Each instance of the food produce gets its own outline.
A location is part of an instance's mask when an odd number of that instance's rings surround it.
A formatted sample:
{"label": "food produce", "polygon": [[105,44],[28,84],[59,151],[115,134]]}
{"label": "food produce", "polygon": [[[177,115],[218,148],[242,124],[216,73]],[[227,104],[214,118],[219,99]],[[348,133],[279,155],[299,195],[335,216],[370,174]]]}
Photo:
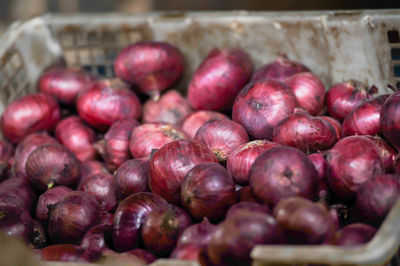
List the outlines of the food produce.
{"label": "food produce", "polygon": [[34,224],[32,219],[27,211],[21,208],[12,206],[0,206],[0,230],[8,236],[11,237],[16,237],[21,239],[27,243],[29,242],[33,233],[33,228]]}
{"label": "food produce", "polygon": [[268,214],[272,214],[270,209],[267,205],[263,205],[255,202],[251,202],[241,201],[243,202],[236,203],[231,206],[228,211],[225,218],[229,218],[246,211],[251,212],[259,212]]}
{"label": "food produce", "polygon": [[142,192],[149,191],[148,186],[148,161],[141,159],[133,159],[125,162],[119,167],[114,176],[115,188],[117,196],[120,200],[124,199],[130,195],[138,192]]}
{"label": "food produce", "polygon": [[0,183],[0,206],[8,206],[19,207],[25,210],[30,213],[33,213],[36,203],[37,198],[36,194],[25,178],[11,178],[7,179]]}
{"label": "food produce", "polygon": [[13,157],[14,153],[14,148],[12,144],[7,141],[3,140],[0,140],[0,182],[5,179],[6,179],[8,174],[8,169],[11,164],[11,158]]}
{"label": "food produce", "polygon": [[217,227],[217,226],[210,223],[207,217],[203,218],[202,222],[188,226],[180,235],[177,242],[177,246],[191,245],[195,245],[203,247],[205,247],[209,244],[211,237],[212,233],[214,232]]}
{"label": "food produce", "polygon": [[44,248],[39,251],[40,259],[46,261],[50,261],[71,262],[88,262],[92,261],[92,255],[84,250],[84,249],[77,245],[67,244],[54,244],[56,245],[51,245]]}
{"label": "food produce", "polygon": [[211,120],[220,119],[228,119],[230,118],[221,113],[210,111],[202,110],[204,111],[198,111],[192,114],[185,119],[183,123],[182,128],[183,132],[191,139],[193,139],[198,130],[202,125]]}
{"label": "food produce", "polygon": [[80,243],[80,246],[86,250],[91,253],[98,253],[100,254],[107,249],[110,249],[112,246],[111,231],[112,229],[110,225],[100,224],[93,227],[85,233]]}
{"label": "food produce", "polygon": [[333,242],[335,245],[344,246],[355,246],[367,243],[368,242],[372,239],[376,232],[375,228],[366,224],[356,223],[349,225],[336,232]]}
{"label": "food produce", "polygon": [[32,220],[33,222],[33,229],[30,241],[30,243],[34,249],[44,248],[47,244],[47,239],[45,230],[42,225],[38,220]]}
{"label": "food produce", "polygon": [[63,186],[57,186],[52,188],[51,188],[43,193],[39,198],[36,206],[36,210],[35,217],[39,220],[43,222],[47,222],[48,218],[48,214],[51,209],[59,202],[72,192],[73,192],[73,190],[67,187]]}
{"label": "food produce", "polygon": [[399,102],[400,98],[400,93],[398,90],[388,98],[383,105],[381,111],[380,116],[380,130],[385,139],[393,146],[399,151],[400,149],[400,124],[399,122],[400,106]]}

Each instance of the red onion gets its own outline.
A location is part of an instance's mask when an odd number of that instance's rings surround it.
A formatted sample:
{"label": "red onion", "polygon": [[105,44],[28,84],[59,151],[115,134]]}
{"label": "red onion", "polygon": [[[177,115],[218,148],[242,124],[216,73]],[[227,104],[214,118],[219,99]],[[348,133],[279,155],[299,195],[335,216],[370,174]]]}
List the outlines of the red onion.
{"label": "red onion", "polygon": [[262,213],[271,214],[271,211],[269,207],[255,202],[248,202],[244,201],[232,205],[229,209],[226,215],[226,219],[227,219],[235,215],[241,214],[243,212],[258,212]]}
{"label": "red onion", "polygon": [[51,239],[54,243],[79,243],[85,233],[91,228],[97,224],[100,213],[96,199],[88,193],[78,191],[74,191],[69,194],[51,209],[49,216],[49,223],[48,232]]}
{"label": "red onion", "polygon": [[244,186],[237,191],[237,193],[238,201],[241,202],[245,201],[246,202],[257,202],[257,199],[251,190],[250,186],[248,185],[246,186]]}
{"label": "red onion", "polygon": [[162,196],[165,199],[171,203],[176,204],[180,203],[180,190],[181,184],[185,178],[186,174],[196,165],[207,162],[219,162],[210,149],[203,144],[187,140],[178,140],[165,145],[151,157],[149,171],[149,187],[152,192]]}
{"label": "red onion", "polygon": [[299,107],[306,109],[311,115],[317,115],[321,113],[323,109],[324,105],[325,95],[325,87],[321,80],[314,74],[307,72],[296,74],[285,80],[285,82],[293,91],[296,97]]}
{"label": "red onion", "polygon": [[113,218],[113,214],[105,211],[102,211],[100,214],[100,220],[99,224],[112,225]]}
{"label": "red onion", "polygon": [[320,203],[314,203],[306,199],[297,197],[291,197],[281,201],[274,207],[274,214],[280,226],[284,231],[285,236],[289,243],[296,244],[320,244],[331,237],[335,231],[335,226],[334,221],[330,215],[329,211]]}
{"label": "red onion", "polygon": [[141,42],[127,46],[121,51],[115,60],[114,67],[116,76],[132,84],[136,85],[138,90],[143,93],[149,95],[156,100],[159,98],[160,93],[175,84],[181,78],[184,66],[182,53],[177,48],[168,43],[162,42]]}
{"label": "red onion", "polygon": [[155,123],[153,124],[147,124],[141,125],[135,128],[132,132],[129,145],[131,153],[134,158],[145,158],[149,157],[154,150],[158,150],[166,144],[174,141],[186,138],[185,134],[177,127],[173,125],[160,123]]}
{"label": "red onion", "polygon": [[318,176],[318,182],[319,186],[318,193],[318,197],[321,201],[325,201],[327,199],[328,195],[328,186],[329,188],[327,177],[328,169],[328,165],[325,159],[324,158],[323,154],[319,153],[314,153],[309,155],[308,156],[308,157],[313,164],[317,172]]}
{"label": "red onion", "polygon": [[80,183],[84,182],[87,178],[93,175],[97,174],[101,174],[101,173],[105,174],[109,174],[109,172],[106,167],[104,163],[97,161],[85,161],[87,162],[82,162],[80,166],[80,174],[81,176]]}
{"label": "red onion", "polygon": [[103,174],[99,174],[93,175],[85,180],[85,181],[80,183],[78,190],[86,192],[94,196],[98,203],[100,210],[107,211],[113,211],[116,207],[118,203],[117,197],[115,192],[114,179],[113,175],[101,173]]}
{"label": "red onion", "polygon": [[232,150],[227,161],[227,168],[236,183],[243,185],[248,184],[248,181],[250,173],[250,169],[254,162],[257,157],[263,152],[271,148],[280,146],[280,144],[272,142],[265,140],[256,140],[241,145]]}
{"label": "red onion", "polygon": [[327,91],[326,98],[326,103],[329,114],[333,117],[341,121],[352,111],[360,104],[365,100],[371,97],[371,95],[377,92],[377,88],[373,85],[369,90],[365,85],[358,81],[354,80],[348,80],[348,81],[341,83],[336,84]]}
{"label": "red onion", "polygon": [[266,244],[277,244],[282,243],[282,238],[281,231],[275,219],[270,215],[257,212],[243,212],[242,214],[234,216],[220,224],[211,236],[210,244],[208,246],[208,256],[213,265],[250,265],[251,260],[250,253],[254,246]]}
{"label": "red onion", "polygon": [[10,164],[10,159],[13,157],[14,153],[14,148],[12,144],[7,141],[3,140],[0,140],[0,182],[5,179],[7,178],[7,176],[8,168]]}
{"label": "red onion", "polygon": [[10,237],[14,237],[21,238],[25,243],[29,243],[33,232],[33,221],[28,212],[22,208],[11,206],[0,206],[0,231],[6,235]]}
{"label": "red onion", "polygon": [[391,95],[386,101],[383,105],[380,115],[380,130],[385,139],[399,151],[400,149],[400,120],[399,116],[400,112],[400,103],[399,105],[400,97],[400,92],[398,91]]}
{"label": "red onion", "polygon": [[256,197],[264,203],[273,207],[282,199],[293,196],[300,196],[313,200],[316,196],[318,185],[318,175],[312,163],[304,153],[297,149],[289,147],[277,147],[269,150],[257,157],[251,169],[249,183],[252,190]]}
{"label": "red onion", "polygon": [[357,223],[346,226],[337,232],[336,231],[334,242],[335,245],[344,246],[355,246],[363,244],[368,242],[372,239],[376,232],[376,229],[371,226],[364,224],[358,223]]}
{"label": "red onion", "polygon": [[376,150],[380,156],[384,169],[388,172],[392,171],[394,164],[394,163],[396,156],[396,151],[383,139],[381,137],[375,136],[364,135],[363,137],[364,137],[371,141],[375,146]]}
{"label": "red onion", "polygon": [[139,192],[150,191],[147,184],[148,180],[148,161],[141,159],[132,159],[124,163],[119,167],[114,176],[116,194],[121,201],[132,194]]}
{"label": "red onion", "polygon": [[327,149],[333,146],[337,140],[335,131],[331,124],[322,119],[312,116],[305,112],[296,109],[293,114],[284,119],[274,128],[273,135],[273,140],[284,145],[294,147],[308,153]]}
{"label": "red onion", "polygon": [[375,97],[364,102],[359,105],[345,117],[342,127],[342,137],[353,135],[376,135],[380,133],[380,127],[379,123],[380,117],[380,113],[383,105],[390,95],[386,94]]}
{"label": "red onion", "polygon": [[3,136],[11,142],[16,143],[21,140],[25,136],[34,132],[43,130],[52,131],[56,125],[60,118],[60,109],[56,101],[49,95],[42,93],[37,93],[33,94],[30,94],[16,100],[7,106],[1,118],[1,128]]}
{"label": "red onion", "polygon": [[112,234],[114,247],[118,251],[126,251],[135,248],[139,244],[140,234],[140,229],[146,217],[154,210],[160,208],[164,208],[167,206],[167,202],[161,197],[155,194],[147,192],[140,192],[131,195],[122,201],[114,213]]}
{"label": "red onion", "polygon": [[81,161],[93,160],[96,156],[96,152],[92,145],[96,139],[96,135],[93,129],[92,129],[87,125],[77,116],[70,116],[65,118],[58,123],[55,132],[55,136],[60,143],[66,146],[69,150],[73,152],[76,157]]}
{"label": "red onion", "polygon": [[95,253],[100,254],[106,249],[109,249],[111,245],[111,231],[112,229],[110,225],[100,224],[93,227],[88,231],[85,234],[82,239],[80,243],[80,246],[91,253]]}
{"label": "red onion", "polygon": [[191,108],[187,100],[181,96],[179,92],[175,90],[172,90],[167,92],[157,101],[150,99],[144,104],[143,109],[143,117],[142,119],[143,123],[155,123],[159,122],[163,123],[167,123],[180,126],[186,118],[188,116],[192,113]]}
{"label": "red onion", "polygon": [[[203,247],[193,244],[187,244],[183,245],[179,245],[175,247],[170,256],[170,258],[182,260],[199,261],[199,259],[200,253],[203,248]],[[205,264],[200,264],[203,265]]]}
{"label": "red onion", "polygon": [[349,207],[346,205],[339,203],[337,204],[331,205],[329,206],[329,210],[330,214],[334,221],[337,228],[339,228],[343,227],[349,223]]}
{"label": "red onion", "polygon": [[285,81],[288,78],[298,73],[307,72],[311,71],[304,65],[298,62],[289,60],[289,59],[285,54],[281,54],[272,62],[261,67],[255,72],[253,74],[250,81],[256,81],[268,79],[276,79],[281,81]]}
{"label": "red onion", "polygon": [[241,90],[248,80],[252,71],[252,64],[251,59],[246,52],[238,48],[227,48],[223,49],[212,49],[197,69],[189,84],[188,93],[188,99],[192,107],[199,110],[217,110],[224,111],[230,109],[238,92]]}
{"label": "red onion", "polygon": [[0,183],[0,206],[8,206],[19,207],[26,210],[30,213],[32,213],[36,203],[36,195],[26,179],[24,178],[9,178]]}
{"label": "red onion", "polygon": [[70,68],[58,67],[56,68],[52,68],[42,74],[38,82],[38,89],[43,92],[53,96],[55,98],[62,103],[71,105],[75,103],[75,100],[79,92],[89,88],[94,78],[90,75],[91,74],[80,68]]}
{"label": "red onion", "polygon": [[152,211],[145,219],[141,229],[141,234],[143,242],[147,249],[159,255],[164,255],[168,254],[173,250],[180,235],[186,228],[192,224],[190,216],[183,210],[170,204],[167,208]]}
{"label": "red onion", "polygon": [[326,121],[332,125],[335,130],[337,138],[338,141],[341,137],[342,126],[340,122],[336,119],[332,117],[328,116],[319,116],[317,117]]}
{"label": "red onion", "polygon": [[361,136],[351,136],[342,139],[336,143],[332,149],[326,153],[326,157],[328,164],[328,181],[331,189],[338,197],[344,200],[351,200],[360,186],[369,179],[383,172],[382,161],[373,143]]}
{"label": "red onion", "polygon": [[87,123],[96,128],[103,131],[108,129],[111,125],[120,120],[129,118],[138,119],[141,114],[141,106],[138,97],[131,91],[129,89],[128,85],[117,79],[105,79],[93,83],[91,88],[80,93],[77,98],[76,105],[78,113]]}
{"label": "red onion", "polygon": [[29,181],[37,190],[42,191],[58,185],[62,185],[70,187],[74,187],[78,184],[80,176],[79,173],[79,162],[75,156],[64,146],[57,144],[47,144],[39,147],[30,154],[26,162],[26,173]]}
{"label": "red onion", "polygon": [[186,228],[181,234],[177,242],[177,246],[188,245],[196,245],[198,246],[205,247],[209,244],[211,237],[212,233],[214,232],[217,227],[217,226],[210,223],[206,217],[204,217],[201,223],[194,224]]}
{"label": "red onion", "polygon": [[181,186],[181,198],[182,204],[196,220],[201,220],[204,216],[213,221],[218,221],[223,219],[227,211],[232,204],[236,202],[236,195],[235,186],[232,178],[224,167],[216,163],[203,163],[192,168],[187,174]]}
{"label": "red onion", "polygon": [[92,255],[84,250],[84,249],[77,245],[67,244],[57,244],[55,245],[51,245],[44,248],[40,250],[40,259],[44,261],[50,261],[71,262],[89,262],[93,260]]}
{"label": "red onion", "polygon": [[32,220],[33,222],[33,229],[30,241],[30,243],[34,249],[37,249],[45,247],[47,243],[46,234],[46,233],[41,223],[37,220]]}
{"label": "red onion", "polygon": [[358,220],[372,225],[378,227],[383,221],[400,196],[400,181],[398,175],[378,175],[364,182],[357,192],[356,199],[356,203],[354,213]]}
{"label": "red onion", "polygon": [[220,161],[226,161],[228,158],[232,150],[240,145],[245,143],[249,141],[248,135],[243,127],[239,124],[233,121],[224,119],[225,120],[215,120],[209,121],[202,125],[197,132],[194,138],[194,140],[204,144],[210,148],[214,153]]}
{"label": "red onion", "polygon": [[129,147],[130,139],[132,132],[139,124],[135,119],[125,119],[116,122],[112,125],[104,137],[104,152],[103,157],[108,169],[112,172],[116,170],[120,165],[131,158]]}
{"label": "red onion", "polygon": [[186,118],[183,123],[182,128],[183,132],[191,139],[193,139],[196,133],[201,126],[205,123],[211,120],[220,119],[228,119],[230,118],[221,113],[216,112],[212,111],[197,111]]}
{"label": "red onion", "polygon": [[241,124],[246,129],[250,136],[256,139],[269,139],[272,137],[273,129],[278,123],[289,115],[292,114],[294,109],[297,105],[297,101],[295,96],[291,89],[285,84],[276,80],[262,80],[260,81],[252,82],[242,89],[235,100],[232,111],[232,116],[233,120]]}
{"label": "red onion", "polygon": [[157,258],[155,255],[148,251],[147,250],[138,248],[139,249],[135,249],[122,253],[123,254],[128,254],[136,256],[138,258],[144,262],[144,263],[149,264],[155,261]]}
{"label": "red onion", "polygon": [[55,187],[50,189],[45,192],[39,197],[38,202],[36,208],[36,218],[41,221],[43,222],[47,222],[49,210],[50,210],[52,205],[55,205],[62,200],[69,194],[74,190],[64,186],[57,186]]}
{"label": "red onion", "polygon": [[13,167],[14,176],[26,178],[26,173],[25,168],[26,162],[30,154],[37,148],[43,145],[48,144],[56,144],[58,143],[55,139],[51,137],[45,132],[39,132],[37,133],[33,133],[27,136],[20,141],[17,146],[15,151],[15,155]]}

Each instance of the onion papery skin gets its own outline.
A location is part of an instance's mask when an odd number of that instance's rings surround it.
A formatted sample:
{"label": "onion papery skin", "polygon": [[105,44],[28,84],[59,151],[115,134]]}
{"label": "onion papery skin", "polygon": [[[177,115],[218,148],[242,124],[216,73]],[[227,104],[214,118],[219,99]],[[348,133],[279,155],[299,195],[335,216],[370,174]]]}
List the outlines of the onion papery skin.
{"label": "onion papery skin", "polygon": [[148,172],[149,164],[147,160],[141,159],[133,159],[127,161],[120,166],[116,172],[114,176],[116,194],[121,201],[130,195],[135,193],[149,191],[148,185]]}
{"label": "onion papery skin", "polygon": [[11,142],[16,143],[20,141],[25,136],[32,133],[43,130],[51,132],[53,130],[60,119],[60,109],[57,102],[48,94],[40,93],[35,93],[24,96],[16,100],[7,106],[1,118],[1,128],[3,136]]}
{"label": "onion papery skin", "polygon": [[340,246],[346,246],[350,247],[364,244],[370,241],[374,236],[376,232],[376,229],[370,225],[358,223],[354,223],[346,226],[340,230],[336,232],[333,244]]}
{"label": "onion papery skin", "polygon": [[271,214],[271,210],[270,209],[267,205],[263,205],[259,203],[253,202],[248,202],[242,201],[244,202],[239,202],[232,205],[229,209],[226,215],[226,219],[227,219],[234,216],[234,215],[238,215],[242,213],[243,212],[258,212],[266,214]]}
{"label": "onion papery skin", "polygon": [[134,158],[147,158],[156,150],[162,148],[165,144],[170,143],[177,140],[186,139],[186,135],[177,127],[173,125],[169,124],[159,123],[154,123],[152,124],[144,124],[137,127],[133,130],[130,138],[130,142],[129,147],[131,153]]}
{"label": "onion papery skin", "polygon": [[187,140],[178,140],[165,145],[159,150],[154,153],[150,160],[149,173],[149,187],[152,192],[161,196],[169,202],[173,204],[180,204],[180,190],[181,184],[185,178],[186,174],[195,166],[202,163],[211,162],[218,162],[218,160],[210,149],[203,144]]}
{"label": "onion papery skin", "polygon": [[188,93],[188,99],[190,104],[194,109],[199,110],[225,111],[231,108],[235,98],[238,93],[243,87],[249,79],[252,71],[252,61],[248,54],[244,51],[238,48],[227,48],[223,49],[212,49],[197,69],[189,84]]}
{"label": "onion papery skin", "polygon": [[235,100],[232,110],[232,119],[242,125],[253,139],[272,139],[273,128],[278,125],[278,123],[289,115],[293,113],[294,109],[297,105],[297,101],[295,96],[291,89],[285,83],[275,80],[259,80],[261,81],[251,82],[240,91]]}
{"label": "onion papery skin", "polygon": [[167,206],[167,202],[161,197],[155,194],[147,192],[139,192],[129,196],[119,204],[114,214],[113,221],[112,237],[115,250],[119,252],[127,251],[135,248],[139,245],[140,235],[140,229],[146,217],[154,210],[160,208],[164,208]]}
{"label": "onion papery skin", "polygon": [[46,261],[72,262],[89,262],[93,260],[91,254],[87,253],[84,249],[77,245],[67,244],[54,244],[44,248],[39,251],[40,257],[41,260]]}
{"label": "onion papery skin", "polygon": [[35,209],[37,197],[35,192],[25,178],[9,178],[0,183],[0,206],[8,206],[19,207],[25,210],[30,213],[33,213],[34,207]]}
{"label": "onion papery skin", "polygon": [[199,111],[195,112],[189,116],[185,119],[182,125],[182,129],[185,134],[191,139],[193,139],[199,128],[205,123],[211,120],[222,119],[229,119],[229,117],[221,113],[216,112],[212,111],[202,110],[204,111]]}
{"label": "onion papery skin", "polygon": [[96,140],[96,133],[77,116],[72,116],[65,118],[58,123],[55,132],[55,136],[58,141],[65,146],[81,161],[86,161],[95,159],[96,155],[96,152],[92,145]]}
{"label": "onion papery skin", "polygon": [[26,243],[28,244],[30,240],[33,233],[33,221],[28,212],[22,208],[11,206],[0,206],[0,230],[6,235],[10,237],[14,237],[22,239]]}
{"label": "onion papery skin", "polygon": [[205,247],[209,244],[211,237],[212,233],[214,232],[217,227],[217,226],[210,223],[207,217],[203,218],[202,222],[188,226],[181,234],[178,239],[177,244],[177,246],[188,245],[195,245]]}
{"label": "onion papery skin", "polygon": [[338,141],[341,138],[342,124],[336,119],[332,117],[328,116],[319,116],[317,117],[326,121],[332,125],[335,130],[337,138]]}
{"label": "onion papery skin", "polygon": [[394,147],[400,152],[400,103],[399,105],[400,97],[400,92],[396,92],[390,96],[383,105],[380,116],[380,130],[385,139]]}
{"label": "onion papery skin", "polygon": [[13,145],[9,142],[4,140],[0,140],[0,182],[7,178],[10,173],[9,171],[9,167],[11,164],[11,158],[13,157],[14,153],[14,149]]}
{"label": "onion papery skin", "polygon": [[161,92],[174,85],[182,76],[184,65],[184,59],[180,51],[175,47],[168,43],[162,42],[140,42],[128,46],[121,51],[114,62],[114,68],[116,76],[129,83],[136,86],[133,87],[141,92],[150,96],[157,101]]}
{"label": "onion papery skin", "polygon": [[251,169],[249,183],[253,193],[260,201],[272,207],[276,205],[281,200],[293,196],[301,196],[312,200],[316,198],[318,190],[318,174],[309,158],[304,153],[297,149],[290,147],[277,147],[272,148],[258,156]]}
{"label": "onion papery skin", "polygon": [[388,144],[385,140],[378,136],[375,136],[366,135],[362,136],[364,137],[371,141],[375,146],[377,151],[381,158],[383,167],[387,173],[392,172],[393,170],[397,154],[394,148]]}
{"label": "onion papery skin", "polygon": [[36,206],[35,218],[43,222],[47,222],[48,220],[48,214],[53,205],[55,205],[62,200],[69,194],[74,191],[73,190],[67,187],[63,186],[58,186],[51,188],[39,196],[38,202]]}
{"label": "onion papery skin", "polygon": [[78,96],[76,102],[76,107],[80,117],[93,127],[101,131],[106,131],[111,125],[120,120],[131,118],[138,119],[141,115],[141,105],[139,100],[135,93],[130,90],[129,89],[128,85],[117,79],[105,79],[94,82],[90,89],[81,92]]}

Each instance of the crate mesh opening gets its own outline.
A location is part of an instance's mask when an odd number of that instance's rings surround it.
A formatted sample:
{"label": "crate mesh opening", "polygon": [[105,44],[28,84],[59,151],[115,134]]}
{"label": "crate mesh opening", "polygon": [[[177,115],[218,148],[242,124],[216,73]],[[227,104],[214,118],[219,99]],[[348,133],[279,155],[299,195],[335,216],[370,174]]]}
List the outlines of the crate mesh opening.
{"label": "crate mesh opening", "polygon": [[391,30],[389,31],[388,32],[388,39],[390,43],[399,43],[400,41],[400,36],[399,31],[395,30]]}

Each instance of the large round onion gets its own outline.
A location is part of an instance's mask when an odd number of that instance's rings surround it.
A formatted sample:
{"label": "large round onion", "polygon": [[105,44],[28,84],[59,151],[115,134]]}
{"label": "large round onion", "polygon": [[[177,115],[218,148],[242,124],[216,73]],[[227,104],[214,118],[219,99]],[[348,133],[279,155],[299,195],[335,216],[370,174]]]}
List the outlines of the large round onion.
{"label": "large round onion", "polygon": [[141,159],[133,159],[127,161],[120,166],[114,175],[115,187],[116,192],[119,199],[122,200],[132,194],[139,192],[144,192],[149,190],[147,185],[148,181],[148,161]]}
{"label": "large round onion", "polygon": [[219,221],[224,218],[227,211],[232,204],[236,202],[236,195],[235,186],[232,178],[224,167],[216,163],[204,163],[195,166],[188,172],[181,186],[181,196],[182,204],[191,214],[196,220],[201,220],[204,216],[213,221]]}
{"label": "large round onion", "polygon": [[183,123],[182,128],[183,132],[191,139],[193,139],[199,128],[205,123],[211,120],[218,119],[228,119],[230,118],[221,113],[216,112],[212,111],[208,111],[202,110],[204,111],[198,111],[192,114],[185,119]]}
{"label": "large round onion", "polygon": [[276,147],[268,150],[257,157],[251,169],[249,183],[252,190],[256,197],[263,202],[273,207],[282,199],[293,196],[301,196],[312,200],[316,197],[318,185],[318,175],[311,161],[304,153],[297,149],[289,147]]}
{"label": "large round onion", "polygon": [[241,124],[254,139],[269,139],[272,137],[273,129],[278,123],[289,115],[292,114],[294,109],[297,105],[297,101],[295,96],[291,89],[285,83],[275,80],[262,80],[260,81],[252,82],[242,89],[236,98],[233,106],[232,115],[233,120]]}
{"label": "large round onion", "polygon": [[338,141],[341,137],[342,126],[340,122],[336,119],[332,117],[328,116],[319,116],[317,117],[326,121],[332,125],[335,130],[337,138]]}
{"label": "large round onion", "polygon": [[44,248],[39,251],[40,259],[44,261],[50,261],[71,262],[89,262],[93,260],[93,255],[86,251],[81,247],[77,245],[67,244],[57,244],[55,245],[51,245]]}
{"label": "large round onion", "polygon": [[136,86],[139,91],[150,96],[154,99],[158,99],[161,92],[172,86],[179,80],[182,75],[183,69],[183,57],[179,50],[170,44],[163,42],[140,42],[126,47],[120,52],[115,61],[114,65],[114,69],[117,77]]}
{"label": "large round onion", "polygon": [[227,48],[223,49],[213,49],[203,61],[196,71],[189,85],[188,92],[188,99],[192,107],[199,110],[218,110],[222,111],[230,109],[237,94],[241,90],[248,80],[252,71],[252,64],[251,59],[246,52],[238,48]]}
{"label": "large round onion", "polygon": [[177,242],[177,246],[188,245],[197,245],[202,247],[206,247],[209,243],[211,238],[212,233],[214,232],[217,227],[217,226],[210,223],[207,218],[204,218],[202,222],[190,226],[185,229],[180,236]]}
{"label": "large round onion", "polygon": [[167,91],[158,101],[151,99],[146,102],[143,107],[143,117],[142,119],[143,123],[167,123],[180,126],[186,118],[188,116],[192,113],[191,108],[188,102],[185,98],[181,96],[179,92],[175,90]]}
{"label": "large round onion", "polygon": [[376,232],[375,228],[366,224],[359,223],[355,223],[346,226],[340,230],[336,232],[334,240],[333,239],[335,245],[344,246],[355,246],[367,243],[368,242],[372,239]]}
{"label": "large round onion", "polygon": [[333,192],[340,198],[344,200],[349,200],[353,198],[356,192],[363,183],[377,175],[383,172],[382,160],[377,152],[374,144],[362,136],[349,136],[338,141],[332,149],[326,153],[326,157],[328,164],[328,181]]}
{"label": "large round onion", "polygon": [[33,94],[30,94],[16,100],[7,106],[1,118],[1,128],[3,136],[13,143],[17,143],[19,141],[25,136],[31,133],[43,130],[51,131],[54,129],[60,118],[60,109],[57,102],[48,94],[40,93]]}
{"label": "large round onion", "polygon": [[132,132],[129,145],[131,153],[134,158],[146,158],[150,156],[154,151],[159,149],[168,143],[178,140],[186,138],[185,134],[177,127],[173,125],[169,124],[157,123],[152,124],[147,124],[141,125],[135,128]]}
{"label": "large round onion", "polygon": [[353,135],[378,135],[380,132],[380,123],[379,125],[381,109],[383,105],[390,95],[381,95],[374,98],[366,101],[362,103],[345,117],[342,127],[342,137]]}
{"label": "large round onion", "polygon": [[321,113],[323,109],[324,105],[325,95],[325,87],[321,80],[314,74],[307,72],[296,74],[289,78],[284,81],[293,91],[296,97],[299,107],[306,109],[311,115],[317,115]]}
{"label": "large round onion", "polygon": [[141,106],[138,97],[129,89],[128,85],[117,79],[105,79],[94,82],[91,88],[81,92],[77,98],[76,105],[79,115],[90,125],[100,130],[106,130],[117,121],[129,118],[138,119],[141,114]]}
{"label": "large round onion", "polygon": [[26,172],[29,182],[39,191],[43,191],[54,186],[61,185],[71,187],[75,187],[78,183],[80,178],[79,167],[79,162],[72,152],[71,152],[64,146],[57,144],[47,144],[41,146],[32,152],[29,156],[26,163]]}
{"label": "large round onion", "polygon": [[74,191],[69,194],[51,209],[49,216],[49,223],[48,232],[51,239],[54,243],[78,243],[87,231],[98,223],[100,213],[96,199],[91,195],[87,193],[79,191]]}
{"label": "large round onion", "polygon": [[1,181],[6,178],[7,178],[7,174],[9,173],[9,167],[11,163],[11,158],[13,157],[14,153],[14,149],[13,145],[9,142],[4,140],[0,140],[0,181]]}
{"label": "large round onion", "polygon": [[38,89],[43,92],[47,93],[51,95],[55,98],[62,103],[67,104],[73,104],[79,92],[80,92],[90,87],[92,82],[94,79],[90,74],[81,68],[73,68],[57,67],[55,68],[50,68],[49,70],[42,74],[38,82]]}
{"label": "large round onion", "polygon": [[285,54],[281,54],[272,62],[261,67],[253,73],[252,78],[251,76],[251,81],[256,81],[268,79],[276,79],[281,81],[285,81],[288,78],[298,73],[307,72],[311,71],[304,65],[298,62],[290,60]]}
{"label": "large round onion", "polygon": [[33,221],[28,212],[22,208],[11,206],[0,206],[0,230],[8,236],[11,237],[17,237],[23,240],[28,244],[30,240],[33,232]]}
{"label": "large round onion", "polygon": [[178,140],[165,145],[152,156],[150,161],[149,176],[149,186],[151,191],[161,196],[171,203],[178,204],[180,201],[180,187],[187,173],[195,166],[202,163],[211,162],[219,162],[210,149],[203,144],[187,140]]}
{"label": "large round onion", "polygon": [[48,190],[41,195],[40,196],[37,203],[36,210],[35,214],[37,219],[43,222],[47,222],[49,210],[52,208],[52,205],[55,205],[63,199],[74,190],[64,186],[57,186]]}
{"label": "large round onion", "polygon": [[118,206],[114,214],[113,221],[113,227],[112,234],[114,247],[118,251],[126,251],[134,248],[139,244],[140,234],[139,230],[145,218],[154,210],[160,208],[164,208],[167,206],[167,202],[161,197],[155,194],[147,192],[140,192],[131,195],[122,201]]}
{"label": "large round onion", "polygon": [[380,130],[386,140],[398,150],[396,151],[400,151],[400,103],[399,105],[400,99],[400,90],[391,95],[386,101],[383,105],[380,115]]}
{"label": "large round onion", "polygon": [[9,178],[0,183],[0,206],[8,206],[19,207],[24,209],[32,214],[35,207],[37,197],[35,193],[28,182],[25,178]]}
{"label": "large round onion", "polygon": [[93,160],[96,156],[96,152],[92,145],[96,139],[96,135],[93,129],[92,129],[87,125],[77,116],[70,116],[58,122],[55,132],[55,136],[60,143],[66,146],[69,150],[73,152],[77,158],[81,161]]}

